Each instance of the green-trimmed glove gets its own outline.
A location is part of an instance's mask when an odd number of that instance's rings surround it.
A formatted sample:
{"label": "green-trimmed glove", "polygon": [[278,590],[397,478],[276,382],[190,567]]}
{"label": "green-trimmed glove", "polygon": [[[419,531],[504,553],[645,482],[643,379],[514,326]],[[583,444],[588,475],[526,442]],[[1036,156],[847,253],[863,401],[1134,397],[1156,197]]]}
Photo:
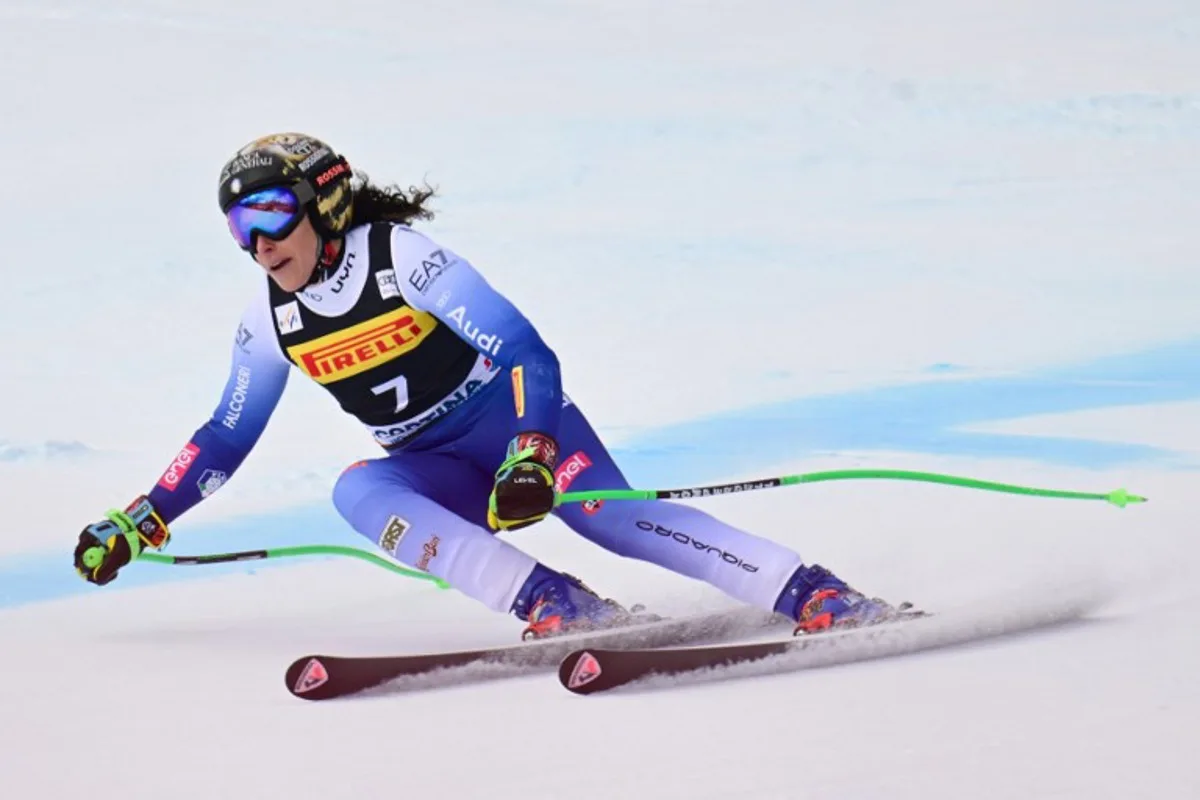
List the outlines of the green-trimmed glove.
{"label": "green-trimmed glove", "polygon": [[497,471],[493,490],[490,496],[487,518],[489,526],[495,530],[514,530],[531,525],[543,519],[553,510],[555,502],[555,483],[553,471],[558,460],[558,444],[553,438],[536,432],[527,432],[516,435],[508,445],[506,458]]}
{"label": "green-trimmed glove", "polygon": [[98,585],[104,585],[115,579],[120,569],[137,558],[147,546],[162,550],[171,537],[166,525],[145,496],[140,496],[124,511],[110,510],[106,515],[106,519],[89,525],[81,532],[74,553],[74,564],[77,571],[84,579]]}

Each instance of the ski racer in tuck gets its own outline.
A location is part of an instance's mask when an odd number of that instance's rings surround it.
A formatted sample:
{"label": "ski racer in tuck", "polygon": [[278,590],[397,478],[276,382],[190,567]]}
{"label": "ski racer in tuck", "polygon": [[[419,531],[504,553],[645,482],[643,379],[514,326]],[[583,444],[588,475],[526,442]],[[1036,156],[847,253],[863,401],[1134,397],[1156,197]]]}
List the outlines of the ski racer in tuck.
{"label": "ski racer in tuck", "polygon": [[892,605],[862,596],[821,565],[806,565],[796,551],[730,526],[693,507],[659,500],[555,504],[556,494],[565,490],[626,489],[629,485],[583,414],[563,393],[558,360],[528,319],[463,257],[411,227],[414,221],[432,217],[425,205],[432,191],[380,187],[359,176],[329,145],[304,134],[275,134],[246,145],[222,168],[218,199],[234,239],[265,273],[261,289],[246,308],[233,340],[230,374],[216,412],[183,446],[151,491],[82,530],[73,557],[78,574],[92,583],[106,585],[147,547],[162,549],[171,537],[167,526],[233,476],[262,434],[294,368],[325,388],[346,412],[361,421],[385,455],[350,465],[333,486],[333,503],[351,527],[398,561],[427,572],[497,612],[510,612],[526,623],[525,639],[619,624],[635,619],[626,609],[492,533],[530,526],[553,512],[576,533],[613,553],[650,562],[714,586],[742,602],[794,618],[798,633],[877,622],[896,615]]}

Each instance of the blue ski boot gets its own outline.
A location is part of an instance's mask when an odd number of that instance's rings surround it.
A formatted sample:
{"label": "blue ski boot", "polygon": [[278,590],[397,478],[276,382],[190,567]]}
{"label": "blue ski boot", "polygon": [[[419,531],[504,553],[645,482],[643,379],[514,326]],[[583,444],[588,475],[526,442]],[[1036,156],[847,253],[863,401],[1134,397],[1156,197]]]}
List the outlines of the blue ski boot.
{"label": "blue ski boot", "polygon": [[511,610],[517,617],[529,623],[522,635],[523,640],[529,640],[616,626],[634,621],[633,615],[613,600],[603,599],[578,579],[549,569],[539,563],[520,590]]}
{"label": "blue ski boot", "polygon": [[849,628],[886,622],[906,615],[907,605],[897,608],[878,598],[868,599],[825,568],[815,564],[810,566],[801,566],[787,583],[775,607],[775,611],[789,616],[798,622],[793,634],[797,635],[839,628]]}

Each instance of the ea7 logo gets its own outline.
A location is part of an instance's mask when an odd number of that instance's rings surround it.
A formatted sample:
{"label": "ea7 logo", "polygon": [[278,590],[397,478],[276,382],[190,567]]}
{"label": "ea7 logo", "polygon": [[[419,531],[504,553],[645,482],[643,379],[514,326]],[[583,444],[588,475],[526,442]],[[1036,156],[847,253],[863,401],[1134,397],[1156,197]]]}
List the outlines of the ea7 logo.
{"label": "ea7 logo", "polygon": [[243,353],[249,353],[247,347],[249,343],[254,337],[252,333],[246,328],[244,324],[239,324],[236,336],[236,345]]}
{"label": "ea7 logo", "polygon": [[448,258],[445,252],[439,249],[431,253],[423,259],[420,265],[411,272],[408,278],[409,284],[420,293],[424,295],[443,273],[457,262]]}
{"label": "ea7 logo", "polygon": [[200,452],[199,448],[189,442],[177,455],[159,480],[158,486],[168,491],[175,491]]}

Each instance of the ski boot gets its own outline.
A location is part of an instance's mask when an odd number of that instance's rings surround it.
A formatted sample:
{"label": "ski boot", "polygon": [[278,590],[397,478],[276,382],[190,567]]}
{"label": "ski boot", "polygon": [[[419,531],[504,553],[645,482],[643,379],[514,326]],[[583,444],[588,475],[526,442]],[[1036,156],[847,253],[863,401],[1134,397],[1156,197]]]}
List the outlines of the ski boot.
{"label": "ski boot", "polygon": [[859,627],[887,622],[919,613],[909,611],[910,603],[895,607],[879,598],[869,599],[849,586],[827,569],[815,564],[800,567],[789,580],[774,609],[796,620],[794,635],[813,633],[833,629]]}
{"label": "ski boot", "polygon": [[635,615],[611,599],[602,599],[592,590],[575,577],[554,571],[538,564],[518,594],[512,609],[514,614],[529,623],[521,635],[524,641],[618,626],[636,621]]}

